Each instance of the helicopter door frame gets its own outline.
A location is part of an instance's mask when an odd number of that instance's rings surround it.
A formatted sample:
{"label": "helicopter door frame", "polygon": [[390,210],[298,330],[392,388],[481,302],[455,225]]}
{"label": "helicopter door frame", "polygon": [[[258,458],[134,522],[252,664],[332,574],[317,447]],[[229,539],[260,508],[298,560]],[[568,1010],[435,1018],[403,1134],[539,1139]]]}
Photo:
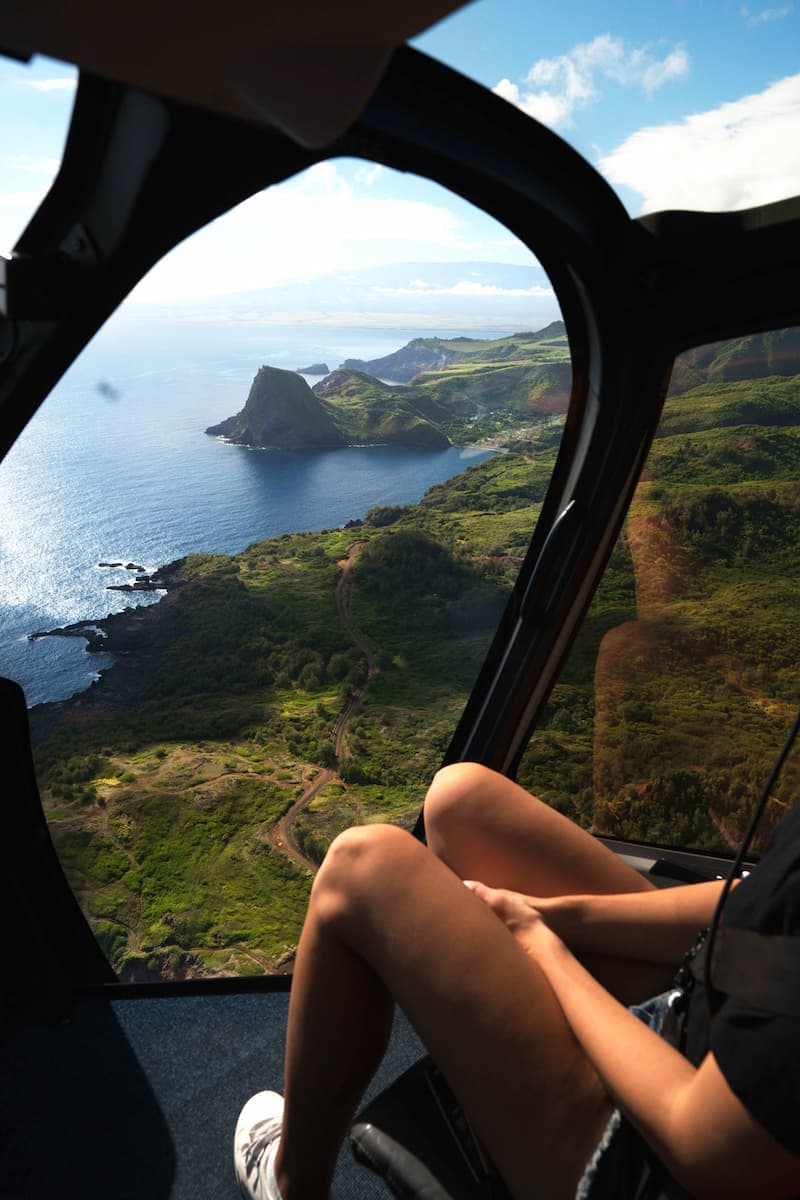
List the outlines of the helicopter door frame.
{"label": "helicopter door frame", "polygon": [[[572,360],[572,390],[563,441],[526,558],[444,761],[472,759],[512,775],[585,612],[616,539],[655,431],[675,355],[693,345],[800,322],[800,199],[736,214],[667,213],[632,221],[605,180],[560,138],[490,92],[413,49],[397,51],[383,81],[359,120],[346,135],[320,152],[302,149],[283,134],[82,75],[61,169],[50,193],[23,234],[5,268],[5,316],[0,317],[0,455],[4,453],[69,364],[146,271],[178,242],[249,196],[323,159],[352,155],[427,177],[488,212],[530,247],[551,279],[565,321]],[[165,985],[172,990],[244,990],[254,984],[237,979]],[[164,993],[161,985],[130,985],[130,994]],[[288,986],[265,978],[260,987]],[[85,978],[96,978],[87,957]]]}

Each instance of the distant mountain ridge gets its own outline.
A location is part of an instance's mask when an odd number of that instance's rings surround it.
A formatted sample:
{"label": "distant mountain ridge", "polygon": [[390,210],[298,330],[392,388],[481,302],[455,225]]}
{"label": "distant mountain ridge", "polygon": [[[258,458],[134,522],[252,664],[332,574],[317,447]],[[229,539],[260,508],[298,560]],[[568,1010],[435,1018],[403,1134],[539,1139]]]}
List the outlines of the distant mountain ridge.
{"label": "distant mountain ridge", "polygon": [[469,362],[479,355],[482,361],[505,361],[518,358],[521,348],[537,343],[551,343],[562,342],[566,348],[566,329],[562,321],[554,321],[539,331],[515,334],[493,343],[474,338],[415,338],[397,352],[372,360],[346,359],[341,367],[362,371],[380,378],[401,382],[408,382],[421,372],[434,371],[453,364]]}
{"label": "distant mountain ridge", "polygon": [[558,316],[558,305],[545,272],[535,261],[524,264],[469,261],[402,263],[341,271],[298,282],[287,282],[236,293],[163,303],[139,302],[130,314],[151,318],[207,321],[218,319],[222,321],[319,324],[351,327],[377,325],[399,329],[476,330],[479,336],[491,330],[535,328]]}

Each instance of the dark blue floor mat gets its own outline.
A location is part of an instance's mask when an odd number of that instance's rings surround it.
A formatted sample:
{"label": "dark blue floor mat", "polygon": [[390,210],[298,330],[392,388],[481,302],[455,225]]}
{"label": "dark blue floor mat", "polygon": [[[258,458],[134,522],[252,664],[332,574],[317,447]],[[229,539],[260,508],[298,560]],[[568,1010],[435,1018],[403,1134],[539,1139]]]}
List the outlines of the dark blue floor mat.
{"label": "dark blue floor mat", "polygon": [[[57,1030],[25,1030],[4,1038],[0,1055],[0,1104],[3,1134],[0,1152],[0,1196],[5,1200],[233,1200],[239,1193],[233,1178],[231,1154],[232,1133],[240,1107],[253,1092],[266,1088],[281,1089],[288,994],[267,994],[80,1002],[70,1024]],[[389,1050],[367,1097],[382,1089],[424,1052],[402,1015],[398,1016]],[[332,1200],[370,1200],[388,1195],[381,1182],[353,1161],[348,1149],[341,1153]]]}

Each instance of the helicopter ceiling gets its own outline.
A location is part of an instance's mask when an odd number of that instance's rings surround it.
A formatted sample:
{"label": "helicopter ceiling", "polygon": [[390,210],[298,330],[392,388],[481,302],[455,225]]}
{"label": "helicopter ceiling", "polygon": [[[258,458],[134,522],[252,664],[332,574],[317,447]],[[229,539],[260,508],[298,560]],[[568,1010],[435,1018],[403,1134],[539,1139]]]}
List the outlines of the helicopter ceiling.
{"label": "helicopter ceiling", "polygon": [[73,63],[83,71],[222,114],[276,126],[308,147],[326,144],[351,124],[383,76],[393,49],[459,7],[463,0],[407,0],[401,5],[352,0],[342,6],[316,1],[266,6],[253,0],[235,0],[224,7],[208,1],[164,5],[157,2],[105,4],[100,0],[79,0],[66,6],[58,0],[38,0],[34,3],[5,5],[0,22],[0,46],[23,59],[39,53]]}

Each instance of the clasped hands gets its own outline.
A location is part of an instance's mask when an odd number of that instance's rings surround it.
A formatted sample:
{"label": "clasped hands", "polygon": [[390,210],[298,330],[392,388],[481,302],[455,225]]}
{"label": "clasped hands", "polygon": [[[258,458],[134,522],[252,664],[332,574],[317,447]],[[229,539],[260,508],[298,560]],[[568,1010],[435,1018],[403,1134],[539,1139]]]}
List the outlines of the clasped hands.
{"label": "clasped hands", "polygon": [[547,910],[552,902],[505,889],[490,887],[479,881],[465,880],[464,885],[485,903],[529,953],[534,954],[546,944],[558,939],[558,935],[548,919]]}

